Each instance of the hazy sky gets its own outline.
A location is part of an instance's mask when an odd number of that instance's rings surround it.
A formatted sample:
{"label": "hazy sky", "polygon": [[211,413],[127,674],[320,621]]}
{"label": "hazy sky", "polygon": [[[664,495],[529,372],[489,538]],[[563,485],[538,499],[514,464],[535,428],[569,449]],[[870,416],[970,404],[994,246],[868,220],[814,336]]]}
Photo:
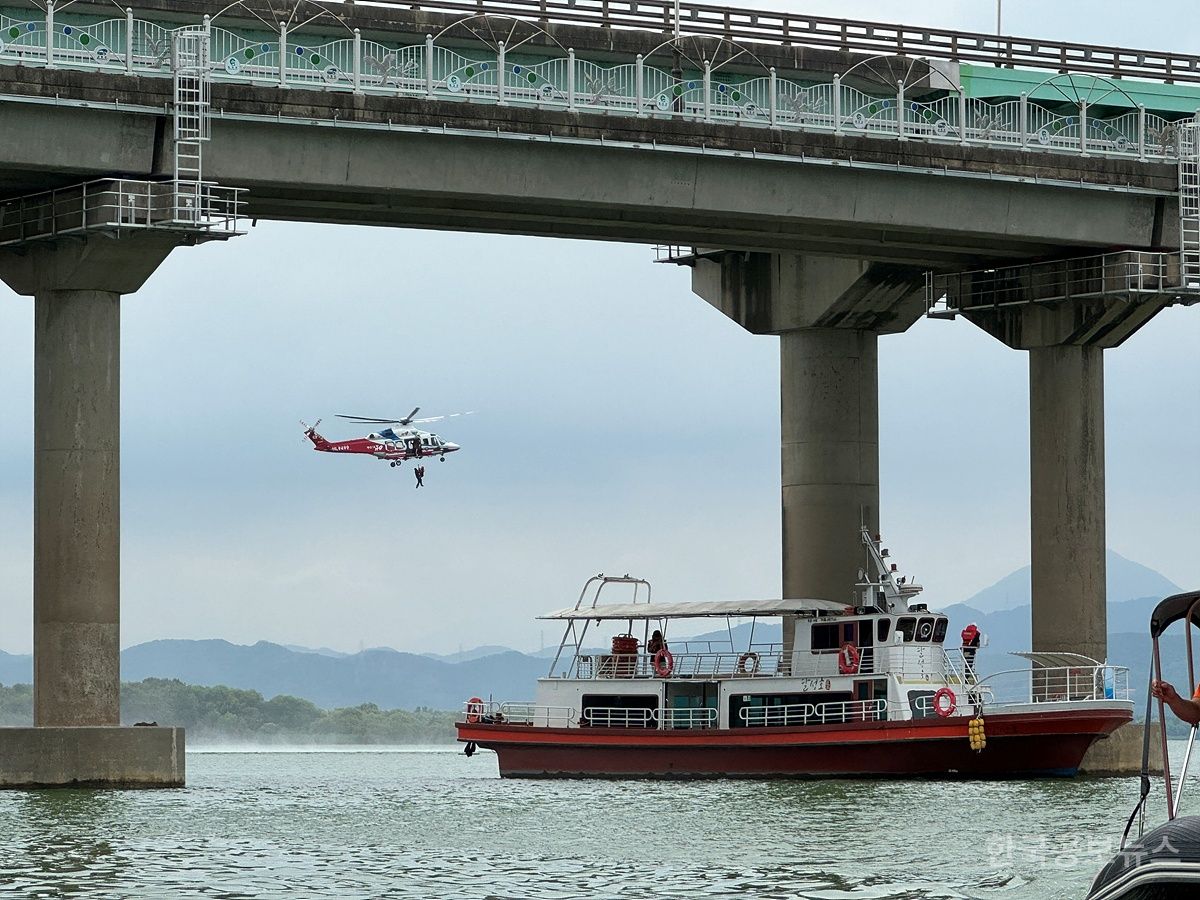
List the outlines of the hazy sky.
{"label": "hazy sky", "polygon": [[[533,649],[540,639],[535,614],[571,603],[588,574],[631,572],[652,579],[662,600],[777,596],[780,590],[778,341],[748,335],[690,293],[687,271],[653,264],[650,247],[444,233],[262,223],[251,234],[226,244],[179,250],[123,309],[123,644],[173,637],[443,651],[489,642]],[[905,335],[881,339],[881,521],[892,552],[925,584],[931,605],[963,599],[1028,561],[1027,360],[967,324],[921,320]],[[1191,587],[1200,497],[1200,309],[1172,309],[1106,358],[1108,542],[1113,549]],[[31,647],[32,303],[0,288],[0,413],[7,438],[0,446],[0,649],[25,652]],[[332,414],[401,415],[419,404],[427,415],[475,408],[480,414],[442,426],[441,435],[465,447],[445,463],[429,462],[426,490],[414,491],[411,468],[314,453],[302,442],[299,421],[326,417],[321,429],[331,439],[356,434]],[[1155,3],[1155,15],[1130,16],[1128,3],[1005,1],[1006,32],[1197,51],[1196,29],[1180,29],[1192,4]],[[807,2],[804,11],[980,29],[995,27],[993,2],[922,3]]]}

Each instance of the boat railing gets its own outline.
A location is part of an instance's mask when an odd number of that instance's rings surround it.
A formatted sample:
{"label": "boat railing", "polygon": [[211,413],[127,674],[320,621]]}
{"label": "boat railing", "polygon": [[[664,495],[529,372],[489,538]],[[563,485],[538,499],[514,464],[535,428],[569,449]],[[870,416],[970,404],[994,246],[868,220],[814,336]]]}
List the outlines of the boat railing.
{"label": "boat railing", "polygon": [[[839,674],[837,659],[839,649],[797,652],[795,658],[772,645],[773,649],[767,650],[696,652],[672,652],[671,678],[744,678],[785,676],[826,678]],[[584,654],[576,657],[567,677],[584,680],[615,678],[647,678],[664,677],[654,669],[654,656],[640,653],[614,654]],[[861,648],[856,675],[878,674],[877,658],[873,647]]]}
{"label": "boat railing", "polygon": [[659,710],[657,716],[660,727],[664,729],[678,729],[711,728],[716,727],[718,711],[712,708],[665,708]]}
{"label": "boat railing", "polygon": [[506,721],[516,724],[525,724],[534,726],[563,728],[571,726],[576,720],[576,711],[573,707],[540,705],[529,702],[505,702],[500,704],[499,711]]}
{"label": "boat railing", "polygon": [[739,710],[739,717],[746,727],[763,727],[826,724],[841,724],[859,721],[879,721],[888,719],[889,702],[883,698],[872,700],[843,701],[812,704],[806,703],[756,707],[744,707]]}
{"label": "boat railing", "polygon": [[474,720],[490,724],[509,724],[564,728],[572,726],[577,720],[576,710],[572,707],[560,706],[540,705],[530,701],[485,701],[476,699],[467,701],[462,705],[468,721]]}
{"label": "boat railing", "polygon": [[1038,703],[1064,703],[1109,700],[1132,700],[1128,668],[1121,666],[1098,665],[1092,666],[1037,667],[1008,670],[987,675],[975,687],[988,689],[992,695],[991,705]]}
{"label": "boat railing", "polygon": [[589,707],[583,711],[581,724],[587,726],[645,728],[657,727],[657,709],[642,707],[637,708],[625,707]]}
{"label": "boat railing", "polygon": [[[937,645],[928,645],[925,657],[918,662],[907,656],[897,665],[883,667],[887,673],[895,676],[902,682],[926,681],[955,686],[969,686],[976,683],[977,677],[974,667],[966,662],[961,650],[947,650]],[[896,649],[902,652],[912,645],[899,645]]]}

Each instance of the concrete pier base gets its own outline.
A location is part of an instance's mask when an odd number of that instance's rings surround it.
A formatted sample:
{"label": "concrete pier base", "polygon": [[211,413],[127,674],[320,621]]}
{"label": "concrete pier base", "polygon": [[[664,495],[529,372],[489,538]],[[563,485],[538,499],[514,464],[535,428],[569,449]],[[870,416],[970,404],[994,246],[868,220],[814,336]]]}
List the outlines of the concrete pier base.
{"label": "concrete pier base", "polygon": [[185,735],[182,727],[0,727],[0,788],[78,787],[183,787],[185,779]]}
{"label": "concrete pier base", "polygon": [[[1113,777],[1140,774],[1143,754],[1143,727],[1141,723],[1133,722],[1120,727],[1109,736],[1094,743],[1085,756],[1078,774],[1096,777]],[[1156,727],[1151,736],[1150,755],[1150,774],[1161,774],[1163,770],[1162,748]]]}

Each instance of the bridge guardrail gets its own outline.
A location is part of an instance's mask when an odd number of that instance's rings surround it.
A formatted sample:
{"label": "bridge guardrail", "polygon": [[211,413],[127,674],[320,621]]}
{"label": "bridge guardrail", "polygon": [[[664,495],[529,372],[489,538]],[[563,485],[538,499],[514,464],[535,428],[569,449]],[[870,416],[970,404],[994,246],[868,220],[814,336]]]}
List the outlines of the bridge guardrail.
{"label": "bridge guardrail", "polygon": [[[627,63],[602,64],[574,55],[549,59],[518,56],[502,42],[474,49],[441,46],[431,34],[420,44],[392,45],[366,39],[356,32],[319,43],[281,27],[233,30],[206,20],[211,36],[211,63],[214,80],[480,103],[584,111],[639,118],[677,118],[730,125],[1081,154],[1175,161],[1179,153],[1182,123],[1140,107],[1101,118],[1092,112],[1106,100],[1131,105],[1119,83],[1098,81],[1082,92],[1069,75],[1053,76],[1043,84],[1057,89],[1067,101],[1045,106],[1028,96],[991,102],[968,96],[948,79],[941,90],[910,97],[902,75],[893,92],[864,90],[837,77],[814,83],[764,69],[760,75],[727,72],[723,63],[686,64],[677,72],[639,56]],[[117,19],[66,18],[49,6],[45,14],[22,19],[0,13],[0,61],[170,77],[170,28],[162,23],[137,19],[132,11]],[[535,8],[528,3],[490,0],[484,10]],[[592,0],[582,1],[562,9],[591,9]],[[689,6],[682,9],[724,10],[720,7]],[[611,17],[619,4],[605,3]]]}
{"label": "bridge guardrail", "polygon": [[452,14],[512,16],[542,22],[660,31],[665,33],[814,47],[867,54],[917,55],[946,60],[1086,73],[1110,77],[1132,77],[1175,82],[1200,82],[1200,57],[1189,54],[1060,41],[808,15],[772,10],[658,0],[411,0],[372,0],[372,5]]}

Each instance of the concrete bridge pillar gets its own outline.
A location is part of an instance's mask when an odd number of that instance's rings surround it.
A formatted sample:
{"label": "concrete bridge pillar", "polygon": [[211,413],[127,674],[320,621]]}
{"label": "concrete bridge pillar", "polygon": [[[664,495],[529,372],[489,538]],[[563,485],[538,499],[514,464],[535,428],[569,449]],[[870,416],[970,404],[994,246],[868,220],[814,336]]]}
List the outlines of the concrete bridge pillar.
{"label": "concrete bridge pillar", "polygon": [[96,235],[0,251],[0,276],[15,292],[35,298],[34,367],[34,729],[0,729],[0,785],[92,783],[183,784],[182,729],[119,729],[120,655],[119,627],[120,521],[120,296],[137,291],[177,243],[171,236],[128,234],[119,238]]}
{"label": "concrete bridge pillar", "polygon": [[1029,349],[1030,383],[1031,544],[1032,566],[1032,646],[1034,650],[1076,652],[1104,662],[1107,656],[1106,617],[1103,349],[1093,346],[1064,345]]}
{"label": "concrete bridge pillar", "polygon": [[[1119,296],[998,306],[987,302],[995,288],[984,283],[970,287],[961,301],[967,318],[1009,346],[1029,353],[1032,606],[1032,648],[1036,651],[1074,652],[1103,662],[1107,657],[1103,350],[1120,345],[1163,306],[1160,302]],[[1051,285],[1069,284],[1091,274],[1075,272],[1080,264],[1065,260],[1061,275],[1044,279]],[[1009,299],[1019,296],[1014,288],[1007,287]]]}
{"label": "concrete bridge pillar", "polygon": [[[852,602],[858,574],[868,562],[859,531],[863,524],[876,532],[879,521],[878,406],[877,335],[904,331],[923,311],[920,270],[845,258],[757,253],[715,252],[700,254],[693,262],[693,290],[748,331],[780,337],[781,373],[782,590],[785,598],[812,598]],[[790,647],[794,634],[794,621],[784,622],[784,644]]]}
{"label": "concrete bridge pillar", "polygon": [[867,557],[859,535],[862,525],[878,532],[879,487],[877,333],[861,329],[809,328],[784,332],[780,337],[781,369],[781,435],[783,595],[788,598],[816,598],[851,601],[858,570],[866,567]]}

